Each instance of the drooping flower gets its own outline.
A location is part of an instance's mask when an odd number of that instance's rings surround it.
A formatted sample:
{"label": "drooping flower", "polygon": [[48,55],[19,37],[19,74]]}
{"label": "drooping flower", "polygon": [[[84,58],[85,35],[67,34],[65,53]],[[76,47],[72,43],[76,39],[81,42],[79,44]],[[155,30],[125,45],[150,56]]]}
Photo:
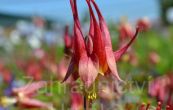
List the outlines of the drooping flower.
{"label": "drooping flower", "polygon": [[133,37],[134,33],[131,26],[128,22],[122,22],[119,27],[119,35],[120,43],[124,41],[125,39],[125,41],[128,40],[128,39]]}
{"label": "drooping flower", "polygon": [[34,98],[33,97],[37,94],[38,90],[44,87],[46,87],[47,83],[48,82],[42,81],[37,82],[31,83],[25,86],[17,88],[13,88],[12,92],[12,96],[10,97],[5,97],[1,98],[1,104],[5,107],[6,107],[13,104],[17,104],[19,107],[24,108],[42,108],[50,110],[54,110],[51,104],[48,104]]}
{"label": "drooping flower", "polygon": [[116,61],[120,60],[120,59],[128,49],[132,43],[133,43],[137,36],[140,30],[139,26],[136,30],[135,34],[134,35],[130,41],[129,43],[128,43],[124,46],[118,50],[114,52],[115,57]]}
{"label": "drooping flower", "polygon": [[151,26],[151,24],[148,18],[146,17],[142,18],[137,21],[137,26],[139,26],[142,30],[147,31]]}
{"label": "drooping flower", "polygon": [[[68,77],[72,74],[74,79],[77,79],[80,75],[80,77],[86,86],[89,87],[94,81],[97,76],[97,72],[98,74],[96,67],[97,67],[96,64],[94,57],[96,56],[92,55],[88,55],[87,52],[85,43],[82,31],[81,29],[79,20],[77,11],[76,0],[70,0],[72,10],[74,19],[74,48],[71,61],[66,75],[64,79],[64,81],[66,81]],[[89,47],[91,47],[90,44],[89,42]],[[91,41],[90,39],[89,41]]]}
{"label": "drooping flower", "polygon": [[168,103],[168,105],[171,104],[173,104],[173,98],[172,100],[173,92],[173,80],[172,82],[173,78],[173,74],[169,74],[164,76],[154,79],[156,80],[150,82],[149,87],[149,94],[154,97],[155,97],[160,101]]}
{"label": "drooping flower", "polygon": [[[97,5],[94,0],[86,0],[87,3],[89,8],[90,16],[90,28],[88,36],[84,39],[83,33],[82,32],[80,23],[77,10],[76,1],[77,0],[70,0],[71,5],[74,19],[74,48],[70,65],[65,78],[64,81],[72,74],[75,79],[79,77],[81,78],[84,83],[87,87],[90,87],[91,85],[95,80],[99,73],[103,75],[112,74],[116,79],[121,80],[118,74],[116,64],[116,60],[117,60],[125,53],[128,48],[132,43],[136,37],[138,32],[138,28],[134,36],[132,38],[129,43],[119,50],[115,52],[113,51],[112,46],[110,34],[108,28],[104,19]],[[91,4],[92,3],[95,9],[99,19],[99,23],[97,20],[94,13]]]}

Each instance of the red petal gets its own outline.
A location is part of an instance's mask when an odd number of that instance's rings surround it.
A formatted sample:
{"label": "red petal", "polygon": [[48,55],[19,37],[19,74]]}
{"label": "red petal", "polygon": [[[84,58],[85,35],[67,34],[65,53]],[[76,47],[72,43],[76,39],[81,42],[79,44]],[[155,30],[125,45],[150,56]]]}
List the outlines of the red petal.
{"label": "red petal", "polygon": [[70,62],[68,69],[63,81],[61,82],[65,82],[70,76],[72,74],[75,72],[75,64],[74,57],[73,57]]}
{"label": "red petal", "polygon": [[80,58],[82,54],[85,54],[86,52],[84,38],[81,32],[81,31],[75,23],[74,28],[74,53],[76,58]]}
{"label": "red petal", "polygon": [[113,49],[106,47],[108,48],[105,48],[106,53],[106,57],[109,68],[111,72],[117,79],[121,81],[121,79],[118,74],[116,63],[113,51],[111,50]]}
{"label": "red petal", "polygon": [[23,98],[19,100],[19,104],[23,107],[28,108],[43,108],[46,109],[44,108],[49,109],[53,107],[51,105],[40,101],[35,99],[25,98]]}
{"label": "red petal", "polygon": [[98,69],[96,65],[94,64],[97,64],[93,62],[90,57],[86,56],[82,56],[79,63],[79,74],[82,80],[86,86],[86,87],[90,87],[91,85],[95,80],[98,74]]}
{"label": "red petal", "polygon": [[13,93],[16,94],[21,93],[25,95],[30,95],[35,93],[40,89],[46,86],[47,84],[47,82],[45,81],[38,81],[40,82],[36,82],[29,84],[28,84],[25,86],[19,88],[15,88],[13,89]]}
{"label": "red petal", "polygon": [[84,53],[85,53],[85,44],[84,39],[80,25],[79,19],[78,16],[77,7],[76,0],[70,0],[71,5],[73,14],[74,22],[74,43],[73,41],[74,45],[74,53],[76,58],[80,58],[81,54]]}
{"label": "red petal", "polygon": [[[94,35],[94,26],[93,21],[94,23],[92,15],[90,13],[90,27],[89,34],[92,38]],[[88,5],[90,5],[90,2],[89,4],[90,0],[87,0]],[[90,8],[90,6],[88,7]],[[92,9],[90,9],[90,10],[91,10]]]}
{"label": "red petal", "polygon": [[85,39],[86,46],[87,50],[87,52],[91,55],[93,51],[93,43],[92,39],[90,35],[88,35]]}
{"label": "red petal", "polygon": [[125,22],[121,23],[119,30],[119,37],[120,43],[123,42],[123,41],[129,39],[127,38],[132,38],[134,34],[134,31],[133,33],[132,28],[130,24],[128,23],[123,23]]}
{"label": "red petal", "polygon": [[99,60],[100,68],[103,68],[106,62],[106,57],[104,48],[105,46],[104,41],[102,36],[101,31],[96,19],[90,3],[90,2],[87,1],[87,5],[88,3],[90,13],[93,19],[94,27],[94,35],[92,39],[93,41],[93,45],[94,43],[93,48],[93,54],[94,52],[97,56]]}
{"label": "red petal", "polygon": [[77,24],[77,25],[80,29],[80,24],[77,10],[77,5],[76,0],[70,0],[70,2],[72,10],[74,20]]}
{"label": "red petal", "polygon": [[109,31],[103,16],[102,15],[97,5],[94,0],[91,0],[97,12],[99,18],[100,26],[101,30],[105,40],[105,45],[109,47],[112,47],[111,39]]}
{"label": "red petal", "polygon": [[135,35],[133,36],[129,43],[122,48],[115,52],[114,53],[116,61],[118,61],[121,57],[127,50],[132,43],[133,43],[139,32],[139,28],[137,28],[136,31]]}

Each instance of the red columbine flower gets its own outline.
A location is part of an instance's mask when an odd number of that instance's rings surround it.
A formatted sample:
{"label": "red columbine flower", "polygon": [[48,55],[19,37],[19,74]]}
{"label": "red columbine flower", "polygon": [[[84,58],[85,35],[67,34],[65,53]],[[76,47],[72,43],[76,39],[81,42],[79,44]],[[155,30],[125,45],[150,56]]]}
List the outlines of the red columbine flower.
{"label": "red columbine flower", "polygon": [[[116,62],[127,49],[131,44],[137,36],[138,30],[131,40],[126,46],[114,53],[112,49],[112,47],[111,38],[105,21],[97,5],[94,0],[87,0],[88,8],[89,6],[90,16],[90,30],[88,35],[85,40],[82,32],[78,16],[77,8],[76,4],[76,0],[70,0],[71,5],[74,19],[74,46],[73,53],[70,65],[65,78],[64,81],[72,74],[76,80],[79,76],[87,87],[90,87],[91,85],[95,80],[98,74],[99,73],[103,75],[107,74],[108,73],[112,73],[115,77],[116,78],[120,80],[120,78],[117,71]],[[91,6],[91,2],[92,3],[98,15],[99,20],[99,24],[97,21]]]}
{"label": "red columbine flower", "polygon": [[39,89],[40,89],[47,86],[47,82],[43,81],[38,81],[40,82],[35,82],[19,88],[14,88],[13,91],[14,96],[16,96],[18,102],[17,102],[20,106],[28,108],[48,108],[46,109],[50,108],[50,104],[47,104],[38,100],[33,98],[34,94],[35,96]]}
{"label": "red columbine flower", "polygon": [[[89,87],[94,81],[97,76],[98,73],[96,63],[97,65],[97,61],[94,60],[96,60],[94,55],[89,54],[87,54],[91,52],[87,51],[85,42],[84,39],[80,25],[80,24],[77,11],[76,0],[70,0],[71,5],[74,19],[74,47],[71,61],[65,78],[64,81],[72,74],[74,79],[77,79],[80,75],[80,77],[86,86]],[[87,47],[90,48],[92,43],[90,41],[92,40],[88,40],[88,45]],[[89,37],[88,39],[90,39]],[[89,48],[88,50],[90,50]]]}
{"label": "red columbine flower", "polygon": [[166,75],[158,78],[151,82],[150,81],[149,88],[149,94],[154,97],[157,97],[159,101],[167,102],[169,106],[171,104],[173,108],[173,101],[172,97],[173,93],[173,74],[168,74],[170,75]]}
{"label": "red columbine flower", "polygon": [[119,35],[120,43],[125,41],[129,39],[127,38],[132,38],[134,34],[134,33],[130,24],[125,22],[124,22],[120,24],[119,31]]}
{"label": "red columbine flower", "polygon": [[134,41],[136,38],[140,30],[139,26],[136,30],[136,32],[130,41],[130,42],[125,45],[125,46],[114,52],[115,57],[116,61],[121,60],[119,59],[123,56],[121,55],[125,55],[124,54],[130,46]]}
{"label": "red columbine flower", "polygon": [[151,26],[151,24],[148,18],[146,17],[143,18],[138,20],[137,25],[145,31],[147,31]]}
{"label": "red columbine flower", "polygon": [[10,104],[17,104],[22,108],[42,108],[50,110],[53,110],[53,106],[52,108],[51,104],[48,104],[38,100],[34,98],[33,97],[35,96],[39,89],[44,88],[42,87],[46,87],[47,83],[48,82],[42,81],[38,81],[40,82],[35,82],[19,88],[13,88],[13,92],[12,90],[13,94],[12,92],[13,97],[7,98],[9,97],[5,97],[1,99],[1,102],[4,106]]}

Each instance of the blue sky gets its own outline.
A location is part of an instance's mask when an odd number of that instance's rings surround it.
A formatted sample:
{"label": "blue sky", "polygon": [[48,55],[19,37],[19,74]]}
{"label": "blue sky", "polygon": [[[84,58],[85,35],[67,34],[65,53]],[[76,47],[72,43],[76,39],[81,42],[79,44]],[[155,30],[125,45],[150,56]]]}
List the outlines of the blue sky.
{"label": "blue sky", "polygon": [[[69,0],[0,0],[0,12],[14,14],[26,16],[37,15],[44,16],[55,19],[59,19],[67,21],[70,21],[72,18],[72,16],[70,8]],[[154,19],[158,17],[159,15],[159,9],[158,5],[157,0],[96,0],[103,14],[106,18],[106,19],[117,20],[122,16],[129,16],[127,17],[131,20],[134,20],[140,18],[140,17],[149,16],[149,18]],[[83,14],[87,9],[86,5],[85,0],[78,0],[79,14],[80,15],[82,16]]]}

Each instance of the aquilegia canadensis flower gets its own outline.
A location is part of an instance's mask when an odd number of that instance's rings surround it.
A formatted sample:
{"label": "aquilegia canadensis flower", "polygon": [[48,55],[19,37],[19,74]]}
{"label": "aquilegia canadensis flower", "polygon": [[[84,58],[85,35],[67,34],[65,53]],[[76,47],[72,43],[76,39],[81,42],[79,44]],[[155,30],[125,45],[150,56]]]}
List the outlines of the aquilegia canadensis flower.
{"label": "aquilegia canadensis flower", "polygon": [[173,96],[172,98],[173,94],[173,74],[167,74],[169,75],[162,76],[158,78],[157,77],[154,81],[150,82],[149,87],[149,94],[154,97],[156,97],[159,101],[167,103],[167,105],[171,107],[171,110],[173,110]]}
{"label": "aquilegia canadensis flower", "polygon": [[0,102],[1,102],[1,104],[5,107],[6,107],[13,104],[17,104],[19,107],[24,108],[35,108],[40,109],[38,108],[43,108],[47,110],[54,110],[54,109],[51,104],[45,103],[41,101],[34,98],[34,97],[37,93],[39,89],[46,87],[49,84],[45,81],[40,81],[38,82],[34,82],[26,85],[22,87],[17,88],[13,88],[12,91],[11,97],[3,97]]}
{"label": "aquilegia canadensis flower", "polygon": [[[87,3],[89,8],[90,16],[90,29],[88,34],[85,38],[82,32],[81,27],[81,26],[78,15],[76,0],[70,0],[70,2],[73,14],[74,21],[73,44],[73,51],[71,61],[66,75],[64,79],[65,82],[71,74],[75,80],[79,78],[80,77],[83,82],[85,86],[89,88],[93,83],[99,74],[103,75],[112,74],[116,79],[121,80],[118,74],[116,65],[116,61],[120,59],[121,56],[125,53],[128,48],[132,43],[136,37],[138,33],[139,29],[137,28],[135,35],[132,37],[129,43],[119,50],[115,52],[112,50],[112,46],[110,34],[106,23],[100,11],[100,10],[94,0],[86,0]],[[99,19],[97,20],[92,8],[92,4],[95,9]]]}
{"label": "aquilegia canadensis flower", "polygon": [[128,22],[122,22],[119,27],[119,38],[120,42],[124,42],[124,40],[128,39],[133,37],[134,33],[131,26]]}
{"label": "aquilegia canadensis flower", "polygon": [[150,20],[146,17],[139,19],[137,23],[137,25],[141,28],[143,29],[141,30],[147,31],[151,26]]}

